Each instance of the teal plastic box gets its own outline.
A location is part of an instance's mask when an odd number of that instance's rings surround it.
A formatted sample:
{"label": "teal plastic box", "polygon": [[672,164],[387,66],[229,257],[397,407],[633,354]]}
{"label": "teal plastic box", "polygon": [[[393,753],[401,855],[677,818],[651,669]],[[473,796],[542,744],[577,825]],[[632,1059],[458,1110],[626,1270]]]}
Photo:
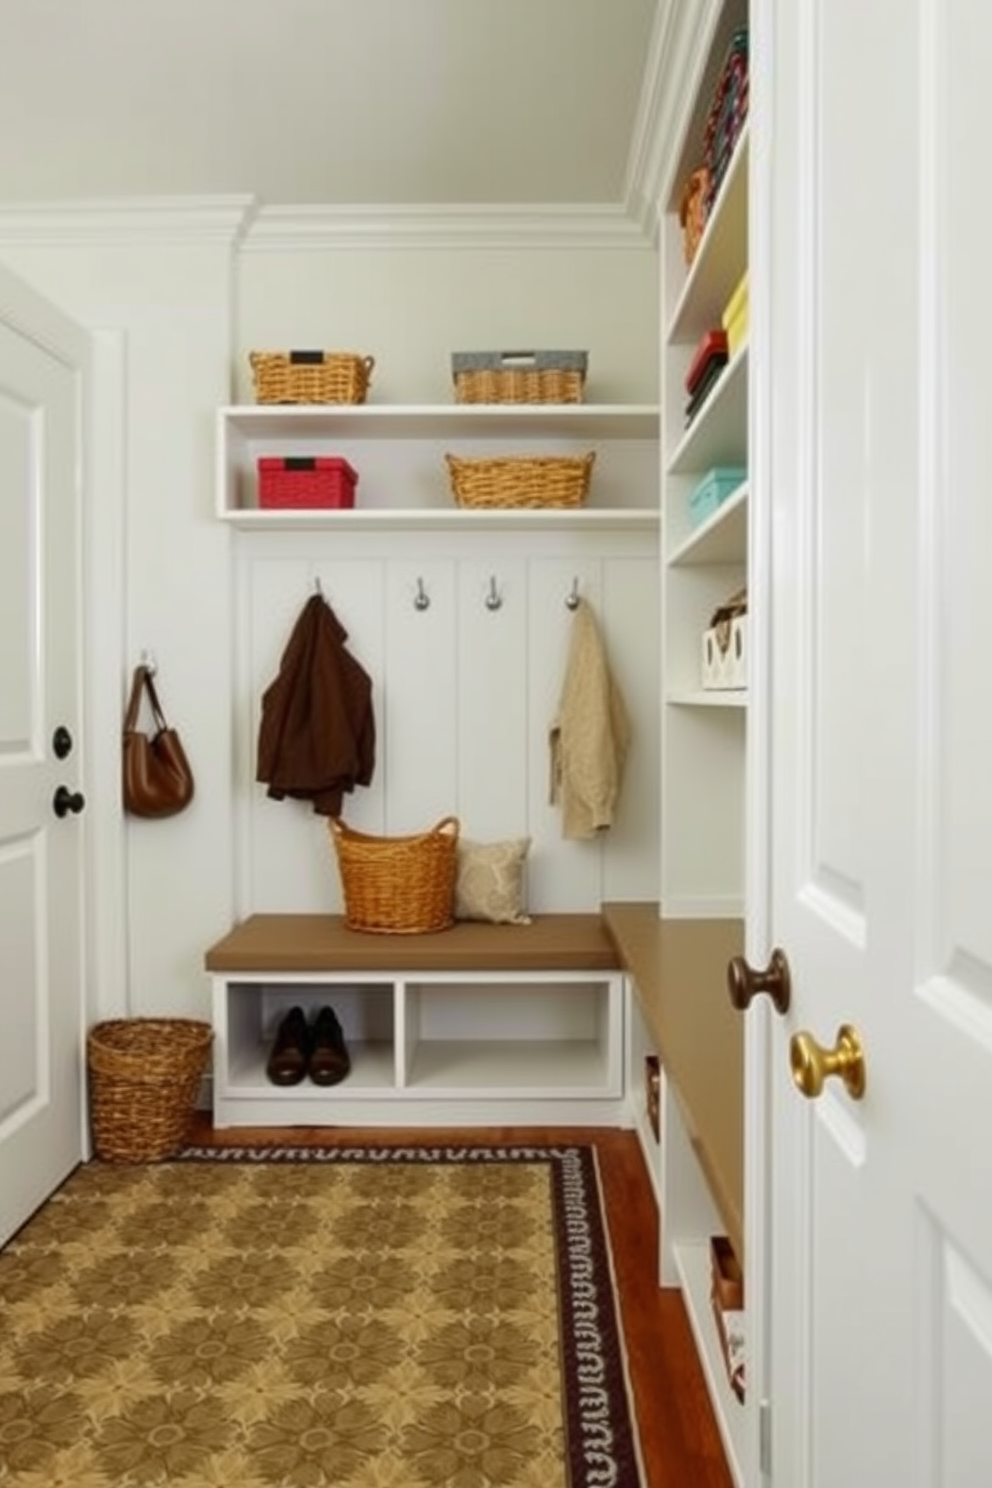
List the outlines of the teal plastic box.
{"label": "teal plastic box", "polygon": [[692,491],[689,500],[690,523],[692,527],[698,526],[717,510],[722,503],[746,478],[747,472],[745,467],[722,466],[711,469]]}

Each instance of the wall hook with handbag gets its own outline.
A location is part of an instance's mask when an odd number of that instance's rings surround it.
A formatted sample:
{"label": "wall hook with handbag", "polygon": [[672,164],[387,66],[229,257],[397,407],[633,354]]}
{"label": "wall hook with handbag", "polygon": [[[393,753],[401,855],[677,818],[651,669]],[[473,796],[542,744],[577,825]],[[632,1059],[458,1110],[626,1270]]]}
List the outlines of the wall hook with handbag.
{"label": "wall hook with handbag", "polygon": [[[152,818],[170,816],[182,811],[194,797],[194,780],[191,768],[177,730],[169,726],[163,713],[149,666],[140,665],[134,669],[131,692],[124,721],[122,743],[122,792],[125,811],[136,816]],[[154,732],[148,735],[137,727],[142,701],[146,693],[154,724]]]}

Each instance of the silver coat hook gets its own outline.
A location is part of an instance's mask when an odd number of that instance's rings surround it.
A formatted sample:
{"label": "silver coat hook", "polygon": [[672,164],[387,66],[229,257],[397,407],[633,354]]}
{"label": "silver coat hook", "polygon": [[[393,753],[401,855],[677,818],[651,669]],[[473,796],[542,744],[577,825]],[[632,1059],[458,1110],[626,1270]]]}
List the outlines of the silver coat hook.
{"label": "silver coat hook", "polygon": [[580,601],[578,578],[574,577],[571,590],[567,596],[565,602],[567,608],[574,611],[578,608]]}
{"label": "silver coat hook", "polygon": [[423,611],[430,607],[430,598],[425,589],[422,577],[418,577],[417,582],[417,590],[413,602],[415,610]]}
{"label": "silver coat hook", "polygon": [[143,650],[141,653],[140,663],[150,676],[154,676],[157,671],[157,663],[153,652],[149,650]]}
{"label": "silver coat hook", "polygon": [[485,600],[486,607],[491,611],[495,611],[501,608],[503,601],[498,589],[495,576],[491,576],[489,590]]}

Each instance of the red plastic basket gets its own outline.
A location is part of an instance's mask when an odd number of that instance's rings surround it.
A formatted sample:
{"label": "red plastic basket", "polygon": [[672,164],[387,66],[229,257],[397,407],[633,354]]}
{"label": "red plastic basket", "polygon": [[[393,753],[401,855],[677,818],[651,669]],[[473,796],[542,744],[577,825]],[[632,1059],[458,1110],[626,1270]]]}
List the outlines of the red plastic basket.
{"label": "red plastic basket", "polygon": [[352,508],[354,503],[358,474],[345,459],[336,457],[263,457],[258,460],[259,486],[259,506],[263,509]]}

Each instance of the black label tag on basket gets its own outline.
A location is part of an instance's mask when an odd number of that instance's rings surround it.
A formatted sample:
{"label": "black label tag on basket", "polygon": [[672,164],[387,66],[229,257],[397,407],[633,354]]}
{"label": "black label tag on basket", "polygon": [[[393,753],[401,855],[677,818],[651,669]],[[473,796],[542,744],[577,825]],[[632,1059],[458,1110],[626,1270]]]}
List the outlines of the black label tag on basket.
{"label": "black label tag on basket", "polygon": [[291,350],[289,354],[290,364],[297,364],[320,365],[324,360],[324,352],[320,350]]}
{"label": "black label tag on basket", "polygon": [[284,469],[287,471],[312,471],[316,469],[316,459],[313,457],[286,457],[284,461]]}

